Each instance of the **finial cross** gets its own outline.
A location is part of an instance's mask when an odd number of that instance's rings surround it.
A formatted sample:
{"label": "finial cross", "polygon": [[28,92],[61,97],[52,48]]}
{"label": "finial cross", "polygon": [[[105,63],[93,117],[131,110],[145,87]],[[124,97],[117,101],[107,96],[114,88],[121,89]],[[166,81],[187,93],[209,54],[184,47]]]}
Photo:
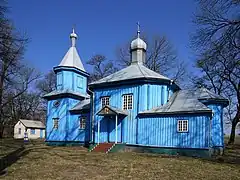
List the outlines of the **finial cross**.
{"label": "finial cross", "polygon": [[74,32],[76,25],[74,23],[72,27],[72,32],[75,33],[75,30]]}
{"label": "finial cross", "polygon": [[137,32],[138,38],[140,35],[140,24],[141,23],[137,22]]}

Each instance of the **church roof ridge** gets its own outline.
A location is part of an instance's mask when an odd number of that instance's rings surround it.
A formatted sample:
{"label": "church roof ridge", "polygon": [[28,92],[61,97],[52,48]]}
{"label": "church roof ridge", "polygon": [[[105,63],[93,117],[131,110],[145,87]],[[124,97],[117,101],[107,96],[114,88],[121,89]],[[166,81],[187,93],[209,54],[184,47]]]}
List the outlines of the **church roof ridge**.
{"label": "church roof ridge", "polygon": [[160,74],[149,69],[143,65],[142,64],[134,63],[136,64],[131,64],[131,65],[112,74],[108,76],[96,81],[89,84],[91,87],[91,85],[95,85],[109,83],[122,81],[131,80],[135,80],[144,78],[149,79],[154,79],[165,80],[170,81],[170,79]]}

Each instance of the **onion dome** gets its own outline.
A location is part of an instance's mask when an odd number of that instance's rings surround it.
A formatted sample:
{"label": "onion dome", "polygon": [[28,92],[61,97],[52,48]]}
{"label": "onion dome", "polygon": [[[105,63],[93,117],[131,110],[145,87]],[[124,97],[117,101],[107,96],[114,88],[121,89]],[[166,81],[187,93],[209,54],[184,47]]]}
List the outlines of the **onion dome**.
{"label": "onion dome", "polygon": [[140,26],[138,22],[138,25],[137,38],[132,41],[131,44],[131,50],[140,49],[144,49],[146,52],[147,46],[147,45],[140,37]]}

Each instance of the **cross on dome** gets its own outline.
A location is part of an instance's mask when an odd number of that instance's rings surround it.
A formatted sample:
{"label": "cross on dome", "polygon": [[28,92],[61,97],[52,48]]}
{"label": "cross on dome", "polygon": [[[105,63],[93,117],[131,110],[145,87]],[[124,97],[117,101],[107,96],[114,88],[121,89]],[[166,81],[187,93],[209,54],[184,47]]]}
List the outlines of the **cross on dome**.
{"label": "cross on dome", "polygon": [[142,49],[142,50],[146,51],[147,46],[145,42],[140,38],[140,24],[141,23],[137,22],[137,38],[132,41],[131,44],[131,51],[134,50],[138,49]]}
{"label": "cross on dome", "polygon": [[137,33],[138,39],[140,36],[140,24],[141,23],[137,22]]}

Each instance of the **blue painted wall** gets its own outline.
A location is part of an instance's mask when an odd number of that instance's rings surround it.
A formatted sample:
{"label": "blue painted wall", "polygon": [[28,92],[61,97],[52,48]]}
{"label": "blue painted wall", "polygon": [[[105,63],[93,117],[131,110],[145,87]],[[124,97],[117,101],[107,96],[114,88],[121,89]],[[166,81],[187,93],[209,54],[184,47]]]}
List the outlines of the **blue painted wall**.
{"label": "blue painted wall", "polygon": [[[136,145],[156,146],[163,147],[193,148],[202,148],[204,149],[209,147],[210,137],[210,123],[211,123],[209,115],[194,115],[190,116],[186,115],[178,116],[167,116],[163,117],[159,116],[142,116],[138,117],[138,112],[150,109],[167,103],[168,98],[173,94],[173,90],[169,89],[168,85],[148,84],[140,85],[122,86],[118,88],[109,88],[97,89],[95,90],[94,109],[96,114],[101,108],[101,103],[100,101],[102,96],[110,96],[110,106],[113,106],[122,109],[122,105],[123,101],[122,96],[124,94],[133,94],[133,109],[128,111],[128,116],[119,119],[117,128],[118,130],[118,142],[121,142]],[[116,131],[115,124],[115,117],[104,117],[96,115],[94,116],[95,128],[95,142],[98,143],[97,122],[100,121],[100,142],[115,142]],[[189,131],[186,133],[181,133],[177,132],[177,121],[180,119],[186,119],[189,123]]]}
{"label": "blue painted wall", "polygon": [[223,147],[224,145],[224,140],[223,123],[223,106],[219,104],[211,104],[207,106],[211,109],[212,109],[213,113],[213,117],[211,121],[211,146],[214,147]]}
{"label": "blue painted wall", "polygon": [[[84,142],[90,140],[90,114],[71,114],[69,110],[70,110],[80,101],[76,99],[70,98],[61,98],[48,101],[48,107],[46,127],[46,141],[61,141],[65,142],[70,141]],[[79,92],[86,95],[87,93],[87,81],[88,75],[81,72],[72,68],[64,67],[57,67],[57,70],[55,69],[57,76],[57,90],[70,90],[75,92]],[[79,117],[81,117],[84,116],[87,118],[86,123],[86,129],[79,129]],[[59,118],[59,122],[58,129],[53,129],[53,118]],[[61,104],[57,107],[54,107],[55,100],[59,100]]]}
{"label": "blue painted wall", "polygon": [[74,71],[73,71],[62,70],[57,72],[57,90],[59,90],[68,89],[73,91],[78,92],[85,94],[86,94],[87,90],[87,77],[82,75],[83,74],[78,73]]}
{"label": "blue painted wall", "polygon": [[[208,148],[209,146],[210,116],[198,115],[183,115],[181,116],[156,116],[140,117],[138,123],[137,144],[153,146],[167,147],[186,148]],[[178,120],[188,120],[188,132],[177,132],[177,124]]]}
{"label": "blue painted wall", "polygon": [[[118,141],[123,141],[121,142],[135,144],[137,143],[136,135],[137,133],[137,118],[138,112],[150,109],[154,107],[159,106],[167,102],[168,94],[168,89],[167,85],[145,84],[143,85],[139,85],[123,86],[119,87],[98,89],[94,90],[95,95],[94,98],[94,115],[101,109],[101,97],[106,96],[110,96],[110,106],[113,106],[122,109],[122,104],[123,102],[122,95],[127,94],[133,94],[133,109],[128,111],[128,116],[124,118],[120,118],[118,122]],[[115,136],[115,129],[113,126],[113,122],[115,127],[115,117],[109,121],[109,118],[96,115],[94,117],[94,125],[95,142],[99,141],[98,140],[97,126],[97,122],[100,121],[100,142],[107,142],[109,137]],[[110,122],[110,125],[107,123]],[[113,138],[115,142],[115,138]]]}
{"label": "blue painted wall", "polygon": [[[70,114],[70,109],[80,101],[70,98],[63,98],[61,99],[57,99],[60,101],[60,105],[58,107],[54,107],[54,104],[53,106],[55,100],[48,101],[48,109],[46,125],[46,141],[61,141],[65,142],[70,141],[78,141],[82,142],[89,141],[90,137],[90,115],[88,114],[77,114],[79,115]],[[85,116],[87,117],[86,124],[86,128],[85,130],[81,129],[79,129],[79,116]],[[53,118],[59,118],[59,124],[58,129],[54,129],[53,126]]]}

